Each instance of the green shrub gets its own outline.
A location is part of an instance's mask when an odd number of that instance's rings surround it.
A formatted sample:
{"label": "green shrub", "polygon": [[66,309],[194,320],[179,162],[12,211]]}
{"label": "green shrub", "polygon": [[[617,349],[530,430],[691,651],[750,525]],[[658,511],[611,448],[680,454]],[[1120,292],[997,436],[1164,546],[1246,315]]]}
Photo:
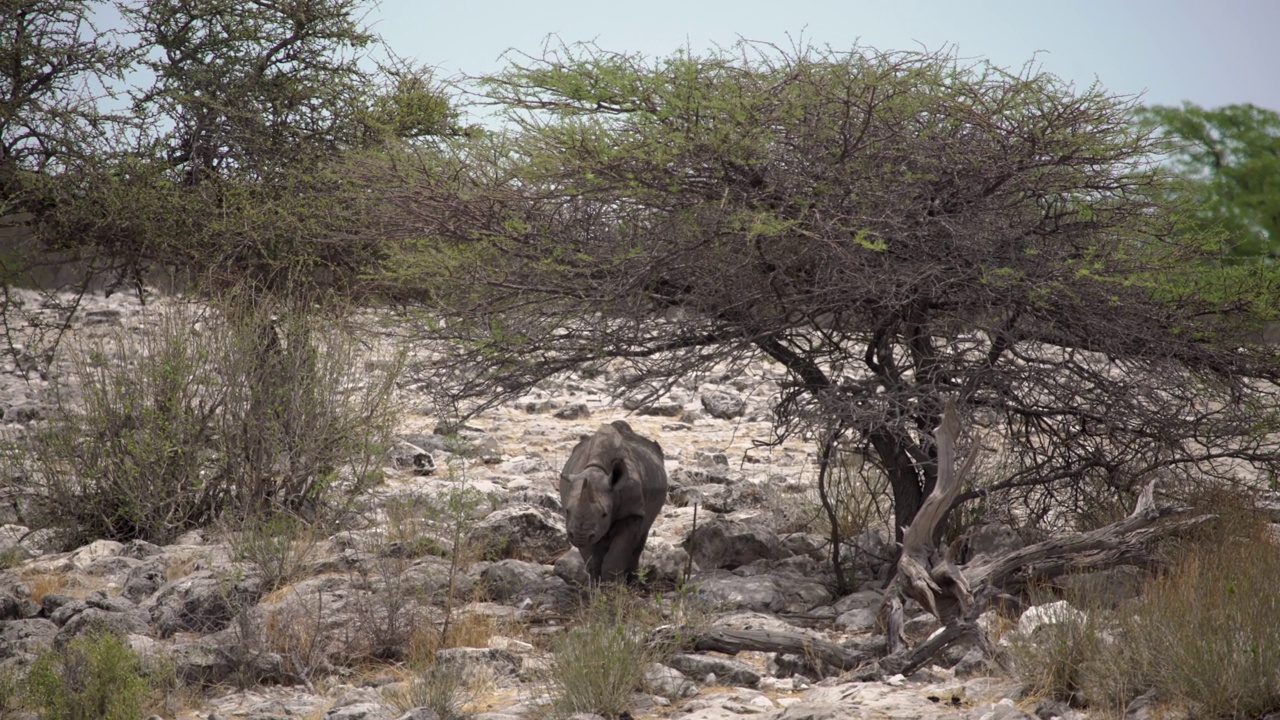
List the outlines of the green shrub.
{"label": "green shrub", "polygon": [[[199,379],[216,375],[214,356],[190,329],[196,318],[183,311],[163,315],[157,327],[134,337],[119,332],[110,340],[88,341],[70,346],[71,382],[57,385],[57,406],[46,425],[35,430],[25,445],[10,448],[9,459],[25,464],[23,475],[31,479],[29,520],[36,526],[60,529],[68,545],[100,538],[170,540],[173,533],[211,517],[219,500],[201,481],[213,469],[206,450],[213,440],[212,417],[219,407],[218,395],[203,388]],[[81,396],[78,401],[72,394],[78,385]]]}
{"label": "green shrub", "polygon": [[228,513],[239,519],[283,512],[311,518],[333,498],[335,489],[356,493],[380,477],[381,460],[396,419],[391,400],[401,365],[397,356],[379,364],[361,362],[363,351],[357,338],[335,326],[333,319],[285,305],[231,303],[204,311],[181,303],[163,307],[152,326],[70,346],[70,381],[59,386],[58,404],[46,424],[0,450],[8,466],[1,477],[21,479],[21,484],[1,489],[23,498],[31,525],[59,529],[67,546],[101,538],[124,540],[140,538],[163,544],[189,529],[206,526]]}
{"label": "green shrub", "polygon": [[595,713],[608,717],[619,717],[631,706],[632,695],[643,688],[645,670],[650,663],[661,661],[668,650],[666,646],[654,640],[652,630],[657,617],[623,589],[609,588],[600,592],[565,633],[553,642],[549,676],[556,715],[568,716],[578,713]]}
{"label": "green shrub", "polygon": [[150,690],[147,680],[143,677],[141,662],[123,639],[111,632],[103,630],[83,634],[73,639],[60,651],[47,651],[35,662],[22,683],[24,705],[29,709],[38,711],[45,720],[138,720],[145,716]]}
{"label": "green shrub", "polygon": [[0,718],[8,718],[21,708],[22,692],[22,687],[18,673],[10,667],[0,667]]}

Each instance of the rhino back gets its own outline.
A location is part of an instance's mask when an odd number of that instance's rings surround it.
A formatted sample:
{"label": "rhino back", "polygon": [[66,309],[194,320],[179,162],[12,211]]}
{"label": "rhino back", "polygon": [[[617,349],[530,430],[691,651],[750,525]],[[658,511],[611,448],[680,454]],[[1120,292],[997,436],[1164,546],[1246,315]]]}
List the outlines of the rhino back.
{"label": "rhino back", "polygon": [[[655,441],[635,433],[626,421],[616,420],[611,424],[621,436],[624,442],[634,448],[639,447],[655,456],[659,468],[663,468],[664,455],[660,445]],[[665,479],[665,469],[663,473]]]}
{"label": "rhino back", "polygon": [[650,524],[658,515],[665,503],[668,489],[668,479],[666,474],[662,450],[658,443],[633,434],[627,440],[629,454],[637,476],[635,480],[639,487],[639,501],[642,505],[634,514],[643,516]]}

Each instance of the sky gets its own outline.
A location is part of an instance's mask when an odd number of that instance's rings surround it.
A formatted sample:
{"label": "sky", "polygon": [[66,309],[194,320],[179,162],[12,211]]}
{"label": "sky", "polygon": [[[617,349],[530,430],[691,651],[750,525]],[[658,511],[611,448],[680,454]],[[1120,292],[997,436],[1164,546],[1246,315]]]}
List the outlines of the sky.
{"label": "sky", "polygon": [[368,18],[397,54],[439,68],[442,75],[487,73],[502,67],[501,55],[509,49],[537,55],[550,34],[566,42],[593,41],[604,50],[663,55],[684,47],[696,51],[732,44],[740,38],[790,45],[799,36],[812,43],[845,50],[856,44],[885,51],[953,48],[957,55],[1016,70],[1030,62],[1083,88],[1097,81],[1112,94],[1141,95],[1142,103],[1174,105],[1187,101],[1208,107],[1247,102],[1280,112],[1280,0],[818,0],[634,0],[624,3],[607,0],[383,0]]}

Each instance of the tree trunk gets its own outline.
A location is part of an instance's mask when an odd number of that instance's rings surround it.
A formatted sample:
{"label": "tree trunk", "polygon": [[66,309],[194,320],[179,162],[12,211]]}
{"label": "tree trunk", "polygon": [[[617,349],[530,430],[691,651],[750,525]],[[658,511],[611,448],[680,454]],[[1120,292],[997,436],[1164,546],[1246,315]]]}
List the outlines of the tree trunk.
{"label": "tree trunk", "polygon": [[871,432],[869,439],[889,480],[894,500],[894,526],[895,538],[898,542],[902,542],[904,530],[909,527],[919,511],[925,496],[925,490],[920,475],[900,441],[885,428]]}

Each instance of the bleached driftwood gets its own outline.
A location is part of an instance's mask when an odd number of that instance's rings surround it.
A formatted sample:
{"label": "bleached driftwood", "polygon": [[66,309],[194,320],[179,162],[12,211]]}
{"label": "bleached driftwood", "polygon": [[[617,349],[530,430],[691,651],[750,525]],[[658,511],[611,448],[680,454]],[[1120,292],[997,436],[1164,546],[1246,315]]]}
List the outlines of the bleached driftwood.
{"label": "bleached driftwood", "polygon": [[[1150,559],[1145,549],[1153,538],[1177,532],[1204,521],[1207,517],[1182,517],[1158,524],[1157,520],[1183,514],[1184,509],[1157,505],[1154,498],[1154,481],[1145,487],[1132,513],[1124,519],[1089,532],[1047,540],[993,558],[982,557],[964,566],[957,566],[944,548],[935,541],[944,518],[982,451],[978,442],[959,471],[955,470],[955,444],[960,435],[960,427],[954,402],[949,400],[935,435],[938,457],[937,483],[909,528],[905,532],[897,572],[881,609],[887,632],[886,656],[854,673],[859,678],[874,679],[888,674],[909,673],[924,665],[945,647],[973,632],[978,618],[996,597],[1020,588],[1033,579],[1050,579],[1071,571],[1105,569],[1125,564],[1141,564]],[[902,632],[903,598],[912,598],[936,617],[945,627],[920,644],[909,648]]]}

